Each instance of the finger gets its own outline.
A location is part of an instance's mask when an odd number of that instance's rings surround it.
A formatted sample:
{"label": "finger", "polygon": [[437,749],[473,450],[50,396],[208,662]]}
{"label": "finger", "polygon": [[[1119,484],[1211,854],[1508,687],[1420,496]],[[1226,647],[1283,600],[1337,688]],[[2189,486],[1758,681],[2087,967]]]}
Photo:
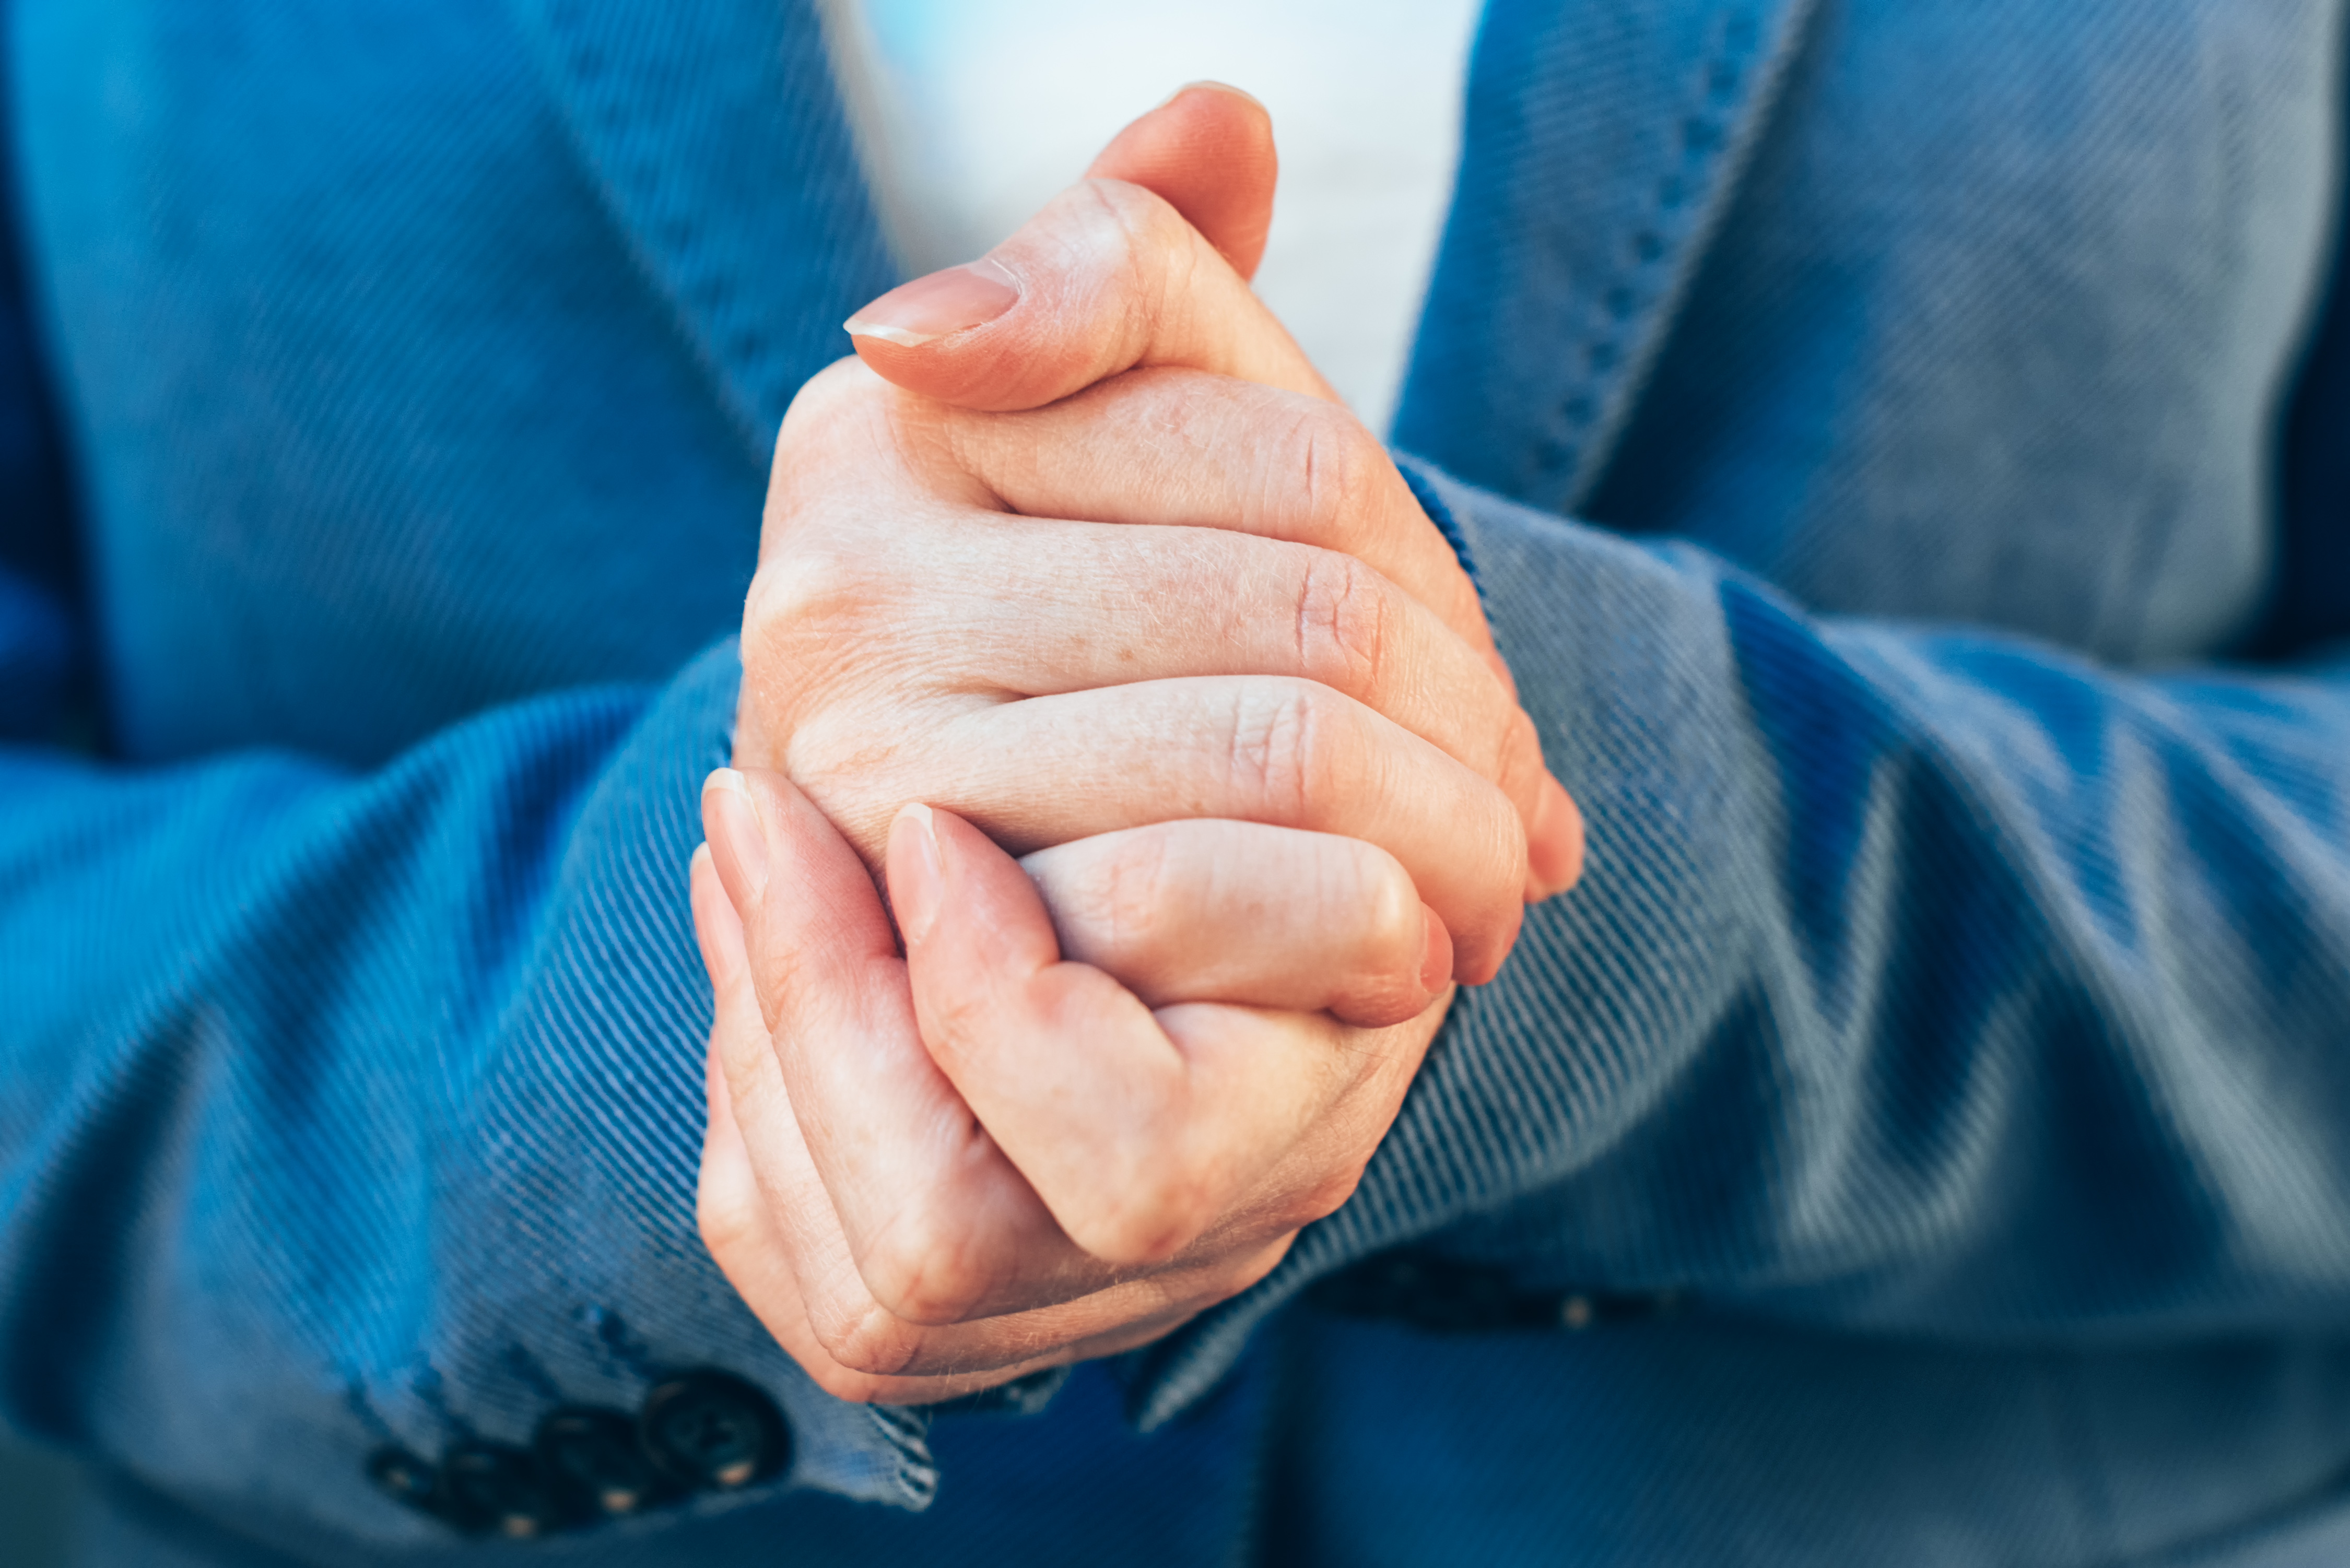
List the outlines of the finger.
{"label": "finger", "polygon": [[1394,857],[1362,841],[1246,823],[1209,819],[1177,822],[1097,836],[1032,853],[1020,862],[1048,908],[1063,959],[1103,971],[1154,1009],[1185,1002],[1215,1002],[1309,1012],[1324,1011],[1361,1028],[1399,1023],[1424,1012],[1448,987],[1452,965],[1451,937]]}
{"label": "finger", "polygon": [[[1330,1211],[1350,1190],[1441,1010],[1437,1007],[1401,1030],[1347,1033],[1341,1064],[1362,1089],[1345,1095],[1306,1137],[1275,1157],[1280,1186],[1251,1192],[1219,1220],[1196,1256],[1131,1279],[1066,1246],[1092,1279],[1061,1282],[1056,1304],[976,1322],[930,1327],[896,1318],[866,1290],[800,1127],[825,1118],[803,1103],[795,1114],[766,1022],[736,978],[755,970],[745,960],[711,958],[723,987],[713,1042],[733,1116],[713,1106],[714,1157],[706,1228],[725,1268],[786,1347],[832,1392],[852,1398],[914,1397],[904,1378],[949,1372],[971,1387],[1061,1360],[1107,1354],[1144,1342],[1259,1279],[1282,1257],[1299,1225]],[[757,1189],[756,1209],[723,1179],[725,1123],[739,1124]],[[731,884],[748,887],[722,815],[712,815],[713,858]],[[776,878],[758,890],[762,904],[785,911],[793,853],[787,845],[773,857]],[[1023,1042],[1066,1056],[1084,1050],[1089,1040],[1025,1033]],[[771,775],[754,774],[741,782],[765,807],[789,787]],[[698,923],[714,956],[730,921],[702,918]],[[697,885],[697,916],[708,915],[711,892],[707,875]],[[941,916],[941,925],[972,915],[961,907]],[[787,1282],[774,1259],[786,1257]]]}
{"label": "finger", "polygon": [[1257,99],[1235,88],[1214,82],[1192,83],[1122,130],[1086,171],[1087,177],[1123,181],[1143,187],[1165,200],[1223,255],[1242,279],[1253,277],[1269,234],[1278,166],[1270,115]]}
{"label": "finger", "polygon": [[[816,1375],[893,1371],[907,1358],[900,1346],[908,1332],[863,1289],[832,1200],[809,1153],[754,986],[735,897],[714,886],[722,878],[738,891],[747,887],[730,830],[722,823],[712,826],[714,863],[697,857],[693,894],[696,926],[714,982],[714,1016],[711,1042],[711,1123],[706,1140],[701,1226],[715,1258],[779,1341]],[[841,1355],[862,1361],[850,1368]]]}
{"label": "finger", "polygon": [[1335,393],[1232,265],[1164,199],[1123,180],[1088,179],[1066,190],[983,260],[917,278],[861,308],[846,325],[862,361],[904,389],[972,410],[1037,408],[1138,366],[1179,365],[1232,376],[1336,401]]}
{"label": "finger", "polygon": [[[1349,661],[1313,657],[1295,668],[1377,708],[1501,784],[1527,828],[1527,902],[1565,891],[1581,876],[1585,839],[1579,809],[1542,762],[1538,732],[1517,705],[1513,681],[1491,637],[1475,589],[1380,443],[1346,410],[1326,401],[1196,371],[1165,368],[1130,372],[1043,410],[993,415],[943,410],[940,427],[955,462],[1003,504],[1024,515],[1144,525],[1193,524],[1305,545],[1359,562],[1438,617],[1471,651],[1487,681],[1471,680],[1447,653],[1424,639],[1397,638],[1392,646],[1430,658],[1444,676],[1400,682],[1425,695],[1419,703],[1391,701],[1388,681],[1349,679]],[[1384,646],[1374,626],[1409,625],[1415,617],[1390,612],[1384,594],[1356,594],[1347,568],[1315,556],[1303,580],[1292,580],[1300,654]],[[1188,622],[1248,649],[1254,673],[1281,669],[1264,659],[1266,641],[1292,629],[1277,608],[1234,593],[1232,617]],[[1163,581],[1131,574],[1125,579],[1159,604],[1180,604],[1215,573],[1195,561],[1187,578],[1180,557],[1165,566]],[[1037,642],[1037,648],[1111,647],[1066,636]],[[1162,639],[1173,628],[1162,616],[1146,623]],[[1055,601],[1042,591],[1029,597],[1032,613]],[[1403,657],[1397,665],[1424,670],[1419,659]],[[1429,723],[1430,708],[1451,722]]]}
{"label": "finger", "polygon": [[696,930],[714,984],[714,1018],[705,1069],[707,1119],[697,1187],[697,1225],[706,1248],[735,1290],[787,1351],[816,1375],[834,1365],[814,1342],[793,1269],[789,1243],[773,1220],[735,1112],[723,1059],[731,1042],[740,1055],[743,1046],[764,1038],[764,1025],[750,987],[740,922],[712,868],[706,845],[693,861],[691,897]]}
{"label": "finger", "polygon": [[1072,692],[941,714],[924,733],[918,782],[894,753],[872,750],[864,712],[837,708],[801,725],[790,742],[793,757],[861,756],[858,768],[791,768],[821,780],[822,809],[858,843],[879,848],[897,802],[919,795],[966,817],[1014,855],[1127,827],[1191,817],[1228,818],[1363,839],[1392,854],[1443,922],[1455,945],[1455,979],[1475,985],[1492,977],[1522,923],[1525,840],[1516,811],[1492,784],[1363,705],[1314,681],[1279,677],[1201,677]]}
{"label": "finger", "polygon": [[[797,1172],[797,1179],[762,1185],[733,1106],[723,1059],[730,1043],[738,1048],[765,1040],[765,1025],[750,986],[742,928],[705,853],[696,857],[692,893],[696,926],[716,987],[717,1008],[706,1074],[708,1117],[697,1190],[698,1231],[723,1274],[781,1345],[827,1391],[845,1399],[914,1405],[953,1397],[1075,1357],[1075,1345],[1034,1354],[1038,1340],[1027,1338],[1028,1357],[965,1354],[959,1376],[881,1375],[845,1365],[827,1349],[813,1324],[793,1263],[811,1243],[833,1259],[837,1272],[847,1264],[846,1246],[837,1232],[806,1225],[796,1241],[775,1221],[775,1213],[829,1218],[828,1204],[790,1116],[760,1129],[769,1165]],[[780,1191],[787,1208],[770,1202],[770,1189]]]}
{"label": "finger", "polygon": [[[922,1049],[896,939],[871,880],[851,849],[797,790],[778,775],[720,770],[704,791],[705,827],[736,908],[746,908],[769,1049],[727,1065],[739,1108],[746,1114],[787,1096],[824,1193],[867,1288],[898,1317],[917,1322],[952,1322],[999,1293],[1020,1266],[1055,1258],[1074,1264],[1046,1211]],[[764,876],[749,875],[733,846],[756,845]],[[841,1293],[843,1282],[802,1279],[808,1294]]]}
{"label": "finger", "polygon": [[1042,409],[993,416],[948,408],[937,410],[945,461],[979,481],[1002,505],[1030,517],[1074,518],[1097,523],[1204,526],[1317,546],[1361,559],[1434,612],[1507,682],[1474,590],[1452,548],[1430,523],[1382,444],[1349,412],[1331,402],[1233,379],[1172,368],[1134,371]]}
{"label": "finger", "polygon": [[[1114,1288],[1078,1313],[1028,1313],[941,1329],[896,1323],[889,1336],[870,1333],[868,1316],[849,1341],[823,1334],[804,1299],[792,1261],[809,1237],[794,1241],[775,1220],[775,1213],[825,1214],[825,1198],[788,1116],[774,1139],[762,1139],[770,1164],[799,1169],[798,1202],[780,1210],[754,1169],[749,1143],[737,1119],[721,1056],[724,1043],[764,1039],[764,1026],[748,987],[731,983],[722,991],[706,1074],[709,1115],[697,1195],[697,1219],[702,1236],[725,1276],[778,1342],[828,1392],[843,1399],[918,1405],[950,1398],[1066,1362],[1115,1354],[1163,1334],[1200,1310],[1255,1282],[1286,1253],[1291,1236],[1284,1234],[1220,1271],[1193,1272],[1190,1294],[1162,1290],[1149,1297],[1132,1288]],[[703,909],[727,902],[711,875],[694,888],[697,924],[710,942]],[[845,1243],[835,1228],[814,1243],[850,1276]],[[748,961],[740,950],[741,930],[729,906],[722,915],[733,930],[732,978],[747,974]],[[869,1361],[916,1369],[910,1375],[868,1370]],[[942,1375],[920,1372],[932,1366],[953,1369]]]}
{"label": "finger", "polygon": [[[815,1373],[832,1365],[813,1340],[793,1269],[790,1243],[773,1220],[733,1106],[724,1062],[729,1054],[746,1058],[766,1033],[749,981],[742,927],[703,846],[692,863],[691,901],[696,930],[713,984],[714,1016],[705,1070],[707,1120],[697,1190],[697,1223],[704,1243],[731,1283],[787,1351]],[[796,1143],[795,1130],[786,1130],[786,1140]]]}
{"label": "finger", "polygon": [[[1046,519],[1005,519],[999,527],[958,531],[941,546],[967,594],[908,597],[872,606],[872,633],[914,639],[941,650],[941,675],[1008,697],[1044,696],[1192,676],[1283,676],[1317,682],[1375,711],[1497,785],[1525,821],[1532,822],[1544,772],[1536,731],[1481,659],[1415,599],[1347,554],[1207,529],[1153,527],[1115,529]],[[1089,581],[1074,592],[1066,563],[1085,559]]]}
{"label": "finger", "polygon": [[[929,493],[942,473],[963,474],[949,442],[899,430],[853,385],[871,374],[852,361],[816,379],[791,415],[811,434],[809,460],[777,471],[774,515],[744,624],[747,670],[790,670],[794,686],[769,694],[748,678],[738,745],[760,763],[782,765],[777,749],[796,722],[773,722],[792,691],[822,684],[869,645],[906,646],[908,627],[926,622],[960,653],[962,691],[1006,690],[988,667],[1007,659],[1024,674],[1011,691],[1051,691],[1050,663],[1110,654],[1111,664],[1087,666],[1085,679],[1128,682],[1137,672],[1124,656],[1176,628],[1205,625],[1222,576],[1179,555],[1163,566],[1173,579],[1149,587],[1144,612],[1121,618],[1141,636],[1119,639],[1098,609],[1104,597],[1132,606],[1135,568],[1102,569],[1100,552],[1152,547],[1118,538],[1124,528],[1041,529],[1046,519],[974,518],[967,507],[1002,504],[991,489],[964,474],[972,493],[952,498]],[[1579,821],[1572,805],[1542,770],[1536,734],[1503,687],[1498,696],[1471,672],[1451,681],[1468,699],[1420,692],[1416,726],[1504,784],[1528,831],[1528,875],[1519,897],[1544,897],[1573,882],[1580,857]],[[783,547],[794,499],[809,489],[830,497],[825,547]],[[914,597],[875,565],[917,538],[941,592]],[[907,788],[843,823],[875,858],[888,811],[930,788],[907,780]],[[1244,619],[1260,639],[1295,624],[1300,604]],[[1246,551],[1242,537],[1214,541],[1218,529],[1185,535],[1205,550]],[[899,431],[878,442],[868,431],[816,431],[814,423],[846,421]],[[795,777],[823,779],[823,759],[801,752],[788,766]],[[1319,637],[1275,650],[1291,658],[1303,647],[1336,652],[1346,640]],[[1363,617],[1307,617],[1307,631],[1361,624]],[[906,737],[907,713],[889,714],[887,735]],[[1356,577],[1352,566],[1319,575],[1325,587]],[[972,600],[993,600],[1001,613],[983,618]],[[1170,476],[1182,472],[1180,450],[1162,464]],[[1315,673],[1335,679],[1339,661],[1323,659]],[[1476,709],[1496,711],[1491,727],[1470,717]],[[1482,738],[1477,746],[1455,734],[1462,727]],[[821,804],[838,817],[841,803],[828,795]],[[875,745],[870,735],[856,742],[860,755]]]}
{"label": "finger", "polygon": [[[753,977],[764,1011],[757,1024],[725,1032],[722,1060],[768,1208],[787,1238],[796,1287],[816,1340],[833,1361],[858,1375],[896,1376],[1035,1365],[1045,1347],[1123,1345],[1173,1325],[1269,1269],[1287,1231],[1277,1209],[1220,1230],[1221,1248],[1141,1277],[1126,1277],[1075,1245],[929,1058],[917,1030],[903,969],[872,886],[840,837],[780,775],[752,771],[704,790],[713,860],[730,888],[751,886],[730,846],[738,835],[724,809],[742,792],[764,826],[768,873],[748,923]],[[895,968],[885,1005],[854,996],[867,969]],[[1084,1038],[1054,1034],[1042,1043],[1067,1054],[1086,1048]]]}
{"label": "finger", "polygon": [[1342,1048],[1343,1030],[1329,1019],[1191,1003],[1152,1012],[1098,970],[1063,960],[1037,890],[1008,856],[954,814],[909,805],[892,825],[889,882],[899,915],[924,1044],[1073,1241],[1106,1262],[1148,1264],[1176,1257],[1241,1201],[1366,1071],[1361,1054]]}

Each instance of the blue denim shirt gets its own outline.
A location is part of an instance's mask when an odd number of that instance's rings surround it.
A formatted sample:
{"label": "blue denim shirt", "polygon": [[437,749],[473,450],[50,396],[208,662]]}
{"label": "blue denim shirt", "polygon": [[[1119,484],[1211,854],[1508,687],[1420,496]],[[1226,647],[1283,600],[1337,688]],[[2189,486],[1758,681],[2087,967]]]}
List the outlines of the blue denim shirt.
{"label": "blue denim shirt", "polygon": [[[1590,817],[1590,876],[1531,919],[1503,977],[1463,1000],[1357,1195],[1256,1287],[1148,1350],[1004,1400],[1025,1417],[852,1408],[803,1379],[731,1294],[692,1232],[705,995],[681,893],[701,774],[724,755],[766,442],[794,387],[844,346],[833,324],[890,281],[806,4],[623,0],[13,0],[6,53],[16,253],[0,462],[0,1417],[100,1465],[112,1498],[96,1550],[132,1562],[431,1561],[484,1551],[369,1482],[369,1455],[523,1442],[557,1405],[632,1409],[680,1368],[719,1367],[769,1392],[792,1435],[784,1473],[534,1548],[572,1561],[878,1560],[1716,1563],[2319,1561],[2349,1525],[2350,951],[2350,316],[2334,307],[2343,9],[2329,0],[1494,0],[1473,63],[1461,180],[1394,439],[1471,564],[1552,762]],[[1559,1302],[1679,1306],[1445,1336],[1295,1308],[1302,1293],[1403,1249],[1421,1270]]]}

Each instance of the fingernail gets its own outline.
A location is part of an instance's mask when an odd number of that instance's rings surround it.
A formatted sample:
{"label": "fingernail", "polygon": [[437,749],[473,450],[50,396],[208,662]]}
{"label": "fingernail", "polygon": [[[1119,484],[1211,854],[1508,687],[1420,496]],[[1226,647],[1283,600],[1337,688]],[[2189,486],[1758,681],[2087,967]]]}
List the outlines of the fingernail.
{"label": "fingernail", "polygon": [[[723,876],[718,873],[714,855],[708,842],[698,846],[690,862],[690,887],[694,889],[697,942],[714,989],[723,992],[733,978],[743,945],[742,919]],[[705,906],[699,898],[705,867],[709,870],[708,882],[718,889],[718,898]]]}
{"label": "fingernail", "polygon": [[[910,804],[901,809],[892,826],[890,895],[900,933],[910,949],[926,937],[935,919],[942,892],[942,869],[933,813],[926,805]],[[897,853],[895,843],[903,834],[910,852]]]}
{"label": "fingernail", "polygon": [[850,317],[844,327],[851,336],[874,337],[904,347],[917,347],[996,319],[1011,308],[1021,297],[1017,282],[1008,271],[991,260],[983,260],[926,275],[889,292]]}
{"label": "fingernail", "polygon": [[1453,947],[1447,929],[1433,909],[1424,905],[1424,950],[1420,976],[1424,991],[1432,995],[1441,991],[1451,979],[1454,963]]}
{"label": "fingernail", "polygon": [[733,768],[719,768],[706,778],[703,794],[707,829],[714,860],[722,872],[731,868],[754,900],[764,892],[768,872],[766,847],[763,825],[744,776]]}

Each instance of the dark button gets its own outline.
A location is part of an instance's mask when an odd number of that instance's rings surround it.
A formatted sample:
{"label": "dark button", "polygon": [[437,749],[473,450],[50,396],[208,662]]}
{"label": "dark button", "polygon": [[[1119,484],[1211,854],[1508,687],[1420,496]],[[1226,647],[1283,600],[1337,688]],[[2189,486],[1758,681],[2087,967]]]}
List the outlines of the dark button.
{"label": "dark button", "polygon": [[366,1470],[370,1480],[391,1498],[421,1511],[437,1514],[441,1510],[437,1470],[432,1464],[396,1444],[377,1449],[369,1459]]}
{"label": "dark button", "polygon": [[1490,1268],[1398,1253],[1374,1259],[1316,1283],[1308,1297],[1320,1309],[1342,1316],[1400,1321],[1428,1333],[1461,1333],[1552,1327],[1560,1321],[1557,1296],[1520,1291],[1503,1272]]}
{"label": "dark button", "polygon": [[542,1420],[532,1443],[543,1474],[566,1518],[583,1521],[633,1513],[659,1500],[665,1485],[640,1445],[637,1423],[621,1411],[572,1406],[556,1410]]}
{"label": "dark button", "polygon": [[738,1488],[780,1472],[789,1455],[789,1437],[781,1415],[764,1392],[740,1378],[714,1371],[691,1372],[659,1385],[648,1396],[638,1423],[643,1449],[662,1473],[680,1485],[693,1490]]}
{"label": "dark button", "polygon": [[558,1522],[554,1501],[530,1453],[506,1445],[471,1443],[455,1447],[443,1455],[441,1469],[442,1513],[453,1524],[473,1533],[493,1532],[521,1540],[544,1534]]}
{"label": "dark button", "polygon": [[1580,1332],[1598,1324],[1632,1323],[1673,1316],[1680,1310],[1682,1299],[1679,1292],[1667,1291],[1647,1294],[1611,1294],[1591,1292],[1570,1292],[1559,1300],[1558,1325],[1571,1332]]}

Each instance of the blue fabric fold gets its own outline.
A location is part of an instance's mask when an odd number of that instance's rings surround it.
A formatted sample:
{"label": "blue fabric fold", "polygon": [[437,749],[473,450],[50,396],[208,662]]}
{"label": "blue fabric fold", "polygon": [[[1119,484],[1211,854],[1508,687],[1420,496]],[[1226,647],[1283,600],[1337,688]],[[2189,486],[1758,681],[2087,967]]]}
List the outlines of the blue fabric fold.
{"label": "blue fabric fold", "polygon": [[[1678,1343],[1794,1370],[1758,1398],[1800,1429],[1863,1407],[1888,1444],[1909,1415],[1835,1381],[1836,1344],[1894,1344],[1905,1388],[1985,1367],[1982,1432],[2069,1379],[2153,1438],[2078,1464],[2106,1501],[2065,1549],[2091,1562],[2193,1528],[2221,1536],[2337,1472],[2348,1422],[2307,1397],[2350,1316],[2350,696],[2340,441],[2350,329],[2335,306],[2341,6],[2323,2],[1962,0],[1496,0],[1474,67],[1461,185],[1398,429],[1414,488],[1471,570],[1549,755],[1591,824],[1586,882],[1535,911],[1500,980],[1463,998],[1357,1193],[1262,1282],[1118,1367],[1142,1427],[1218,1418],[1209,1398],[1269,1317],[1320,1277],[1402,1244],[1537,1286],[1682,1293],[1690,1324],[1641,1329],[1668,1385]],[[795,1433],[791,1490],[920,1511],[942,1487],[924,1413],[846,1407],[804,1379],[714,1272],[692,1228],[706,998],[682,896],[701,776],[723,756],[740,675],[728,633],[753,564],[766,435],[793,388],[842,347],[830,324],[888,279],[806,8],[722,4],[683,21],[625,5],[370,0],[325,10],[92,0],[15,8],[8,63],[24,296],[0,410],[0,1422],[90,1456],[170,1506],[317,1562],[450,1547],[363,1479],[370,1448],[521,1440],[555,1401],[632,1406],[665,1368],[714,1364],[773,1390]],[[1483,1434],[1482,1476],[1509,1470],[1510,1344],[1465,1353],[1429,1429]],[[764,1492],[629,1526],[596,1550],[748,1538],[795,1505]],[[1058,1442],[1108,1398],[1099,1368],[1000,1398]],[[1235,1417],[1220,1506],[1244,1519],[1259,1440],[1311,1428],[1276,1374],[1270,1429]],[[1609,1460],[1644,1498],[1676,1496],[1689,1423],[1627,1438]],[[2212,1392],[2256,1466],[2196,1468]],[[1523,1347],[1550,1387],[1597,1388],[1594,1370],[1546,1337]],[[98,670],[108,753],[59,745]],[[1382,1409],[1375,1357],[1322,1409]],[[1696,1421],[1712,1385],[1672,1383]]]}

